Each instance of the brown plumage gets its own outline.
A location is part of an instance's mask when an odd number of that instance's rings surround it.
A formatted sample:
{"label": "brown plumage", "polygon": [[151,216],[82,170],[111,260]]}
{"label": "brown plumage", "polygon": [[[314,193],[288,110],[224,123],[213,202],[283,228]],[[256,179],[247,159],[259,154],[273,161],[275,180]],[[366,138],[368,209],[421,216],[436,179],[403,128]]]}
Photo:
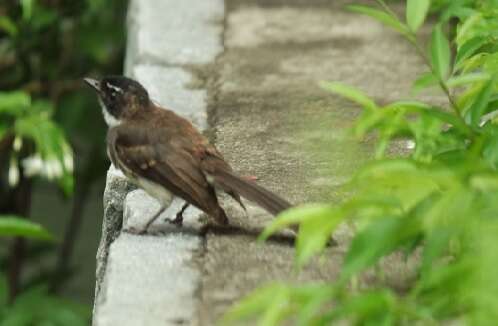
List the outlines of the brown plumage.
{"label": "brown plumage", "polygon": [[[99,81],[91,80],[87,82],[97,89],[104,108],[114,121],[115,126],[110,126],[107,137],[108,153],[113,164],[132,180],[146,180],[163,187],[176,196],[195,206],[214,218],[218,224],[227,224],[228,220],[224,210],[219,204],[215,189],[223,190],[242,205],[241,196],[259,205],[270,213],[275,215],[292,206],[289,202],[255,183],[237,175],[219,152],[190,122],[171,111],[157,106],[148,99],[148,95],[141,85],[134,81],[123,77],[109,77]],[[107,93],[114,91],[114,99]]]}

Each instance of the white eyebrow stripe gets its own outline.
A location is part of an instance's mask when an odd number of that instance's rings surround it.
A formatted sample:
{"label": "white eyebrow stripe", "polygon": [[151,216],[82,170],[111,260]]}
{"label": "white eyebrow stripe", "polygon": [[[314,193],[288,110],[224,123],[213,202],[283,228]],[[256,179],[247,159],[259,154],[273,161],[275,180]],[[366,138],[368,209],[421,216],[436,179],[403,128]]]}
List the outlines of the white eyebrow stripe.
{"label": "white eyebrow stripe", "polygon": [[123,93],[123,90],[120,88],[109,83],[106,83],[108,88],[112,89],[117,92],[122,93]]}

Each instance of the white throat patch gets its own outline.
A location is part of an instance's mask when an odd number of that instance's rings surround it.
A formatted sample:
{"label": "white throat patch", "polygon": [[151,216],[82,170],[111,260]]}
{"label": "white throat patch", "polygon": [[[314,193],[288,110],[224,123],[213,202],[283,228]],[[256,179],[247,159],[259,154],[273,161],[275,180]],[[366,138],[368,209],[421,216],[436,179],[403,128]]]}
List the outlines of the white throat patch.
{"label": "white throat patch", "polygon": [[109,127],[114,127],[119,125],[120,123],[121,125],[121,121],[117,119],[109,113],[105,105],[101,99],[99,97],[99,102],[102,108],[104,119]]}

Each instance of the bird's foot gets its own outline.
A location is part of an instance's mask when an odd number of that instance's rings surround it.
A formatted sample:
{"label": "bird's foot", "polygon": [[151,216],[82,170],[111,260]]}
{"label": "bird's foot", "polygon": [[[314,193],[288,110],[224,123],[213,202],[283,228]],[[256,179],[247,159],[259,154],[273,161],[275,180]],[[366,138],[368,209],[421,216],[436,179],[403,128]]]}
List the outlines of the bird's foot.
{"label": "bird's foot", "polygon": [[178,212],[180,213],[177,213],[175,218],[173,219],[168,219],[168,222],[172,224],[177,226],[178,227],[182,227],[183,225],[183,212]]}
{"label": "bird's foot", "polygon": [[164,206],[159,209],[157,213],[152,216],[153,217],[149,219],[145,225],[139,228],[132,226],[124,230],[126,232],[132,234],[139,235],[143,235],[148,234],[149,227],[153,224],[153,222],[159,218],[166,208],[165,206]]}
{"label": "bird's foot", "polygon": [[182,207],[178,213],[176,215],[175,219],[172,220],[168,219],[168,222],[177,226],[178,227],[182,227],[183,225],[183,215],[184,211],[188,208],[190,204],[187,201]]}

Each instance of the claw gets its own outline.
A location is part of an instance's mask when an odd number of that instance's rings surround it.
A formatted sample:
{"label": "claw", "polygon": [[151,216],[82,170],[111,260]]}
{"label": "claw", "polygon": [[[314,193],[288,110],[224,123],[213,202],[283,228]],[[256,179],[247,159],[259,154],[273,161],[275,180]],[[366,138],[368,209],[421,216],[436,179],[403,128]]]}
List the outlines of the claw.
{"label": "claw", "polygon": [[183,225],[183,217],[182,213],[184,212],[178,212],[175,218],[176,219],[168,220],[168,222],[177,226],[180,227]]}
{"label": "claw", "polygon": [[171,220],[168,220],[168,222],[177,226],[180,227],[183,225],[183,214],[190,204],[187,201],[182,207],[178,213],[176,215],[175,219]]}

